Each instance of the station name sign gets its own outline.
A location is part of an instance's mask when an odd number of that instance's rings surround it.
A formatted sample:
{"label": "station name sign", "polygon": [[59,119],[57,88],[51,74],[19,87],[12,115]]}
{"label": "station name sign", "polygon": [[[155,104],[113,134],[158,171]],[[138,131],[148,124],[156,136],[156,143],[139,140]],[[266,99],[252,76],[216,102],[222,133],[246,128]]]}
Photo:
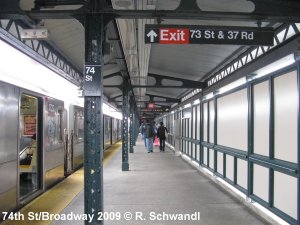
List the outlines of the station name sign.
{"label": "station name sign", "polygon": [[268,46],[272,46],[274,41],[274,32],[273,28],[266,27],[262,28],[254,27],[234,27],[208,26],[186,25],[157,25],[145,24],[145,43],[154,44],[154,43],[161,44],[219,44],[242,45],[253,45]]}

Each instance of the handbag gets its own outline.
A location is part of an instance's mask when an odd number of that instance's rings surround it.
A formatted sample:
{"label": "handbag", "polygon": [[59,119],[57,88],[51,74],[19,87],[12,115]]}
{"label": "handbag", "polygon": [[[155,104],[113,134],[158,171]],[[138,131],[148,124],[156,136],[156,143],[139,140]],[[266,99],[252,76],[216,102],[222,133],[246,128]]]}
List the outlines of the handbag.
{"label": "handbag", "polygon": [[165,130],[165,138],[169,137],[168,136],[168,133],[166,129]]}

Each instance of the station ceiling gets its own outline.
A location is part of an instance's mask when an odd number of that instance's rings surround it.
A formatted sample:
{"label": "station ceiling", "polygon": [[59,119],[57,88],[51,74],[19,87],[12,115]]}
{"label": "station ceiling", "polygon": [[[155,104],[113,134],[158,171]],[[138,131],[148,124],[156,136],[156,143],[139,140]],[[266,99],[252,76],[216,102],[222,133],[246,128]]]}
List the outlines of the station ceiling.
{"label": "station ceiling", "polygon": [[[189,44],[178,45],[174,44],[145,44],[145,24],[176,25],[197,25],[220,26],[267,27],[277,28],[282,24],[275,22],[266,22],[254,18],[246,20],[222,20],[221,13],[225,12],[250,13],[255,11],[255,1],[239,0],[192,0],[188,1],[172,0],[112,0],[108,1],[115,10],[174,10],[185,7],[189,4],[198,7],[199,12],[216,12],[221,14],[216,19],[196,19],[190,18],[174,19],[160,18],[156,16],[152,18],[142,18],[130,19],[118,18],[115,22],[117,29],[109,28],[106,37],[110,51],[105,53],[104,76],[104,93],[108,100],[120,106],[122,98],[122,91],[116,86],[122,84],[121,68],[118,59],[114,42],[112,37],[114,32],[118,32],[120,39],[119,43],[122,48],[129,75],[133,86],[155,86],[157,77],[161,76],[163,86],[183,84],[178,80],[166,79],[167,77],[194,81],[205,82],[219,70],[248,49],[250,46],[243,45]],[[49,28],[50,34],[49,42],[54,46],[82,72],[84,65],[84,27],[77,19],[44,19],[38,22],[37,27]],[[202,86],[190,88],[183,88],[179,87],[171,88],[139,87],[134,89],[134,95],[139,110],[147,108],[149,101],[153,101],[157,108],[168,108],[179,102],[183,96],[196,89],[200,90]],[[31,10],[34,6],[34,0],[20,0],[20,6],[22,10]],[[52,8],[56,10],[77,9],[82,6],[74,5],[62,5]],[[141,118],[155,116],[154,112],[140,112]],[[69,2],[67,1],[53,1],[49,2]],[[85,1],[68,1],[72,2],[87,2]]]}

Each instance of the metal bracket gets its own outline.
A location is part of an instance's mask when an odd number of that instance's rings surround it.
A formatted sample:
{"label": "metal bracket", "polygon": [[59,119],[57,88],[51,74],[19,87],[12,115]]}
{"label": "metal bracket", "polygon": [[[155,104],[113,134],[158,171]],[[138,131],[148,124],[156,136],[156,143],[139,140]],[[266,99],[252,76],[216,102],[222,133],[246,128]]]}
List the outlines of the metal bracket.
{"label": "metal bracket", "polygon": [[122,77],[121,73],[119,72],[117,72],[112,74],[106,75],[104,76],[103,79],[107,79],[118,76]]}
{"label": "metal bracket", "polygon": [[197,2],[197,0],[181,0],[180,4],[179,5],[176,9],[176,11],[186,11],[184,10],[193,11],[201,11],[201,10],[198,5]]}

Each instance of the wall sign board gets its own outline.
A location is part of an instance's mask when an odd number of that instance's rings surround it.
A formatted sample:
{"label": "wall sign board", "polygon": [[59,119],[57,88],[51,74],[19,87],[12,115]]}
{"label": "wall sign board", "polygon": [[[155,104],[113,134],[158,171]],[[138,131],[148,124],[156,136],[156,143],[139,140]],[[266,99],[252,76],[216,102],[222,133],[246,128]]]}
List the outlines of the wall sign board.
{"label": "wall sign board", "polygon": [[254,27],[232,27],[210,26],[182,25],[155,25],[145,24],[145,43],[154,44],[154,43],[159,44],[219,44],[242,45],[251,45],[272,46],[274,39],[274,32],[273,28],[266,27],[262,28]]}

